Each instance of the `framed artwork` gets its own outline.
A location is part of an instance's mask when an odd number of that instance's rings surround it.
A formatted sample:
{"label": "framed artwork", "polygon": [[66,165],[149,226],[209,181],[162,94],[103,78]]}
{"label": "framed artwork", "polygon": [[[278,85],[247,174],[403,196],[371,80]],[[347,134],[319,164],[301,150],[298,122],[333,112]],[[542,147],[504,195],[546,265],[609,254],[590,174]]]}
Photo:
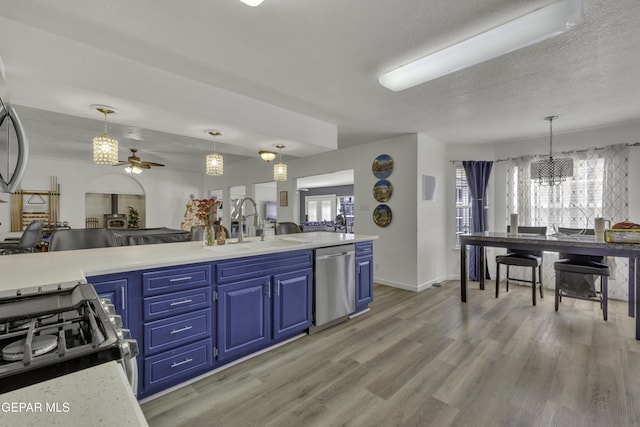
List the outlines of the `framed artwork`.
{"label": "framed artwork", "polygon": [[379,179],[384,179],[388,177],[393,172],[394,164],[393,160],[390,155],[385,154],[381,154],[373,161],[372,166],[372,172],[375,177]]}
{"label": "framed artwork", "polygon": [[280,205],[281,207],[285,207],[288,206],[288,192],[286,191],[280,191]]}

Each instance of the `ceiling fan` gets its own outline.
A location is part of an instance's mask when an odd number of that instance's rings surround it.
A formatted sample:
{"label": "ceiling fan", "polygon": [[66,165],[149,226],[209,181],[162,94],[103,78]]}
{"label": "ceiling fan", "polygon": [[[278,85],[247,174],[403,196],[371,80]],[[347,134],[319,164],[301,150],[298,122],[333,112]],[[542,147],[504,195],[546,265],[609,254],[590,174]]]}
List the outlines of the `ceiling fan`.
{"label": "ceiling fan", "polygon": [[130,149],[132,154],[128,157],[126,161],[119,161],[115,166],[129,165],[125,169],[126,173],[140,174],[142,171],[142,169],[150,169],[152,166],[159,167],[165,166],[163,164],[152,162],[141,161],[139,157],[136,155],[137,149]]}

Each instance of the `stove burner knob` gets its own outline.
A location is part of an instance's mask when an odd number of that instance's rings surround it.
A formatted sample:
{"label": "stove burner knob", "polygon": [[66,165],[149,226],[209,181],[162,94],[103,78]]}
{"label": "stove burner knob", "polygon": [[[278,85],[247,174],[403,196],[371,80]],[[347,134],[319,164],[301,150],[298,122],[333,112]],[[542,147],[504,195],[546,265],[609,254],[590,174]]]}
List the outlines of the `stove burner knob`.
{"label": "stove burner knob", "polygon": [[127,340],[132,338],[130,331],[130,329],[122,328],[123,329],[118,329],[116,330],[116,334],[118,338],[119,341]]}
{"label": "stove burner knob", "polygon": [[[102,303],[103,307],[109,316],[112,316],[116,314],[115,306],[114,305],[109,303],[106,304]],[[109,301],[108,299],[107,301]]]}
{"label": "stove burner knob", "polygon": [[109,318],[111,322],[115,327],[118,330],[123,328],[123,324],[122,319],[120,315],[110,315]]}
{"label": "stove burner knob", "polygon": [[127,339],[120,342],[120,347],[123,357],[128,359],[136,357],[139,353],[139,349],[136,340],[131,339]]}

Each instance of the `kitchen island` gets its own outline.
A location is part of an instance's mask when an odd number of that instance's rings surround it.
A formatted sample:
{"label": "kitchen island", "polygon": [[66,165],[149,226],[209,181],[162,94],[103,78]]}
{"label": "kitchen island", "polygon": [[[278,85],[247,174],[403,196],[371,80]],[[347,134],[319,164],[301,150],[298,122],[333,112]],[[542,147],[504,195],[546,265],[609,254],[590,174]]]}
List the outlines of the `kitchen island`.
{"label": "kitchen island", "polygon": [[47,284],[74,281],[85,281],[86,277],[137,270],[244,257],[332,246],[376,240],[378,236],[338,233],[313,232],[313,233],[273,236],[266,236],[264,242],[257,238],[245,238],[245,243],[234,244],[235,239],[227,240],[227,244],[220,246],[204,247],[201,241],[134,246],[114,247],[82,250],[13,255],[0,257],[0,292],[10,290]]}
{"label": "kitchen island", "polygon": [[110,299],[141,350],[137,360],[139,375],[138,399],[143,399],[185,383],[230,363],[305,335],[313,321],[314,249],[346,245],[355,246],[355,260],[352,270],[355,277],[355,307],[353,315],[366,311],[372,299],[373,263],[373,241],[376,236],[318,232],[247,239],[245,243],[228,242],[225,246],[205,247],[202,242],[184,242],[17,255],[0,257],[0,293],[11,293],[18,289],[57,283],[84,282],[92,283],[101,297]]}

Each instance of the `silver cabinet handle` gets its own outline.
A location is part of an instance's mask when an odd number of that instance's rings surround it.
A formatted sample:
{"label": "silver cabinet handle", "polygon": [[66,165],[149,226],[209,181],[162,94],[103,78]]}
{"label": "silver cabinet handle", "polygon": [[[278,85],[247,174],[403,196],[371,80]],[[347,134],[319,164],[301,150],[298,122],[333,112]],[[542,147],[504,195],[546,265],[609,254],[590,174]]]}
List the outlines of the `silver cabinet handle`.
{"label": "silver cabinet handle", "polygon": [[174,362],[172,363],[171,368],[173,368],[189,363],[193,361],[193,359],[187,358],[186,359],[180,362]]}
{"label": "silver cabinet handle", "polygon": [[185,300],[174,302],[171,303],[170,306],[176,306],[184,304],[187,304],[192,302],[194,301],[190,299],[186,299],[188,300]]}
{"label": "silver cabinet handle", "polygon": [[185,327],[175,330],[177,329],[175,329],[171,331],[171,334],[174,334],[182,332],[187,331],[193,328],[192,326],[185,326]]}
{"label": "silver cabinet handle", "polygon": [[269,281],[267,284],[266,282],[267,288],[268,286],[267,290],[267,294],[268,298],[271,298],[271,284]]}
{"label": "silver cabinet handle", "polygon": [[169,280],[171,283],[176,282],[188,280],[190,280],[193,278],[190,276],[186,276],[184,277],[171,279]]}
{"label": "silver cabinet handle", "polygon": [[276,285],[276,295],[279,296],[280,292],[280,280],[277,280]]}
{"label": "silver cabinet handle", "polygon": [[125,286],[121,287],[121,305],[123,310],[126,310],[126,300],[125,295],[126,291],[125,290]]}

